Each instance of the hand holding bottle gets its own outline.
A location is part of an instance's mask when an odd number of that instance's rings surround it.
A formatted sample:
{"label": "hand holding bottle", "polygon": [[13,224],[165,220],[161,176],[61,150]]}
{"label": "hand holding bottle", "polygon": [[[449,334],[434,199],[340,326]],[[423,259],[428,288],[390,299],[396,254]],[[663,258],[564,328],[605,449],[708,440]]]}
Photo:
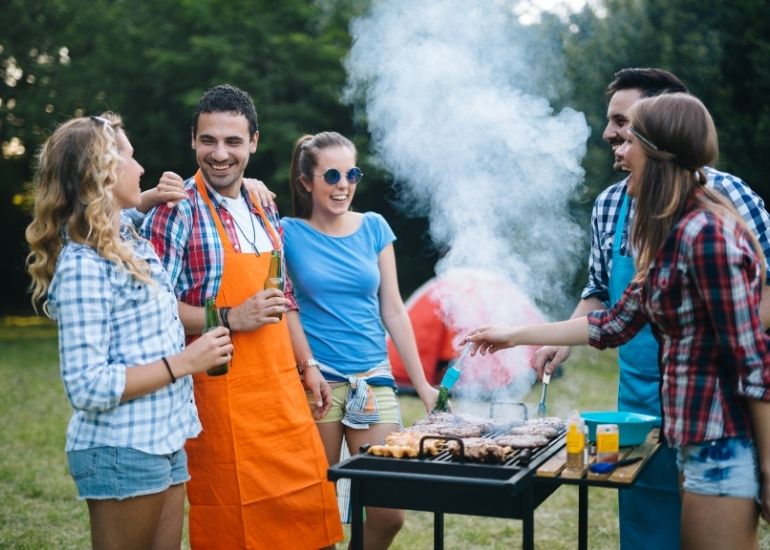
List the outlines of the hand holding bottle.
{"label": "hand holding bottle", "polygon": [[208,331],[192,342],[177,356],[179,360],[175,361],[174,370],[178,377],[188,374],[193,374],[204,371],[223,364],[227,365],[232,357],[233,347],[229,332],[225,327],[216,327]]}
{"label": "hand holding bottle", "polygon": [[274,324],[280,321],[277,315],[288,310],[289,302],[284,296],[283,291],[276,289],[268,289],[256,293],[238,306],[231,309],[228,318],[231,330],[238,331],[252,331],[266,324]]}

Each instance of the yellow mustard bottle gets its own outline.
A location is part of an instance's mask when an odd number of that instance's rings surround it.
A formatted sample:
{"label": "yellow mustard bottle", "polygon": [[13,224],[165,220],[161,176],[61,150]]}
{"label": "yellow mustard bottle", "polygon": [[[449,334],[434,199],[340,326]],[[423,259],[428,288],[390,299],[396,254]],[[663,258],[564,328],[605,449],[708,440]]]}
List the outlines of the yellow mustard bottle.
{"label": "yellow mustard bottle", "polygon": [[567,420],[566,446],[567,452],[566,468],[582,468],[585,464],[586,438],[585,433],[585,424],[582,418],[577,413],[573,413]]}

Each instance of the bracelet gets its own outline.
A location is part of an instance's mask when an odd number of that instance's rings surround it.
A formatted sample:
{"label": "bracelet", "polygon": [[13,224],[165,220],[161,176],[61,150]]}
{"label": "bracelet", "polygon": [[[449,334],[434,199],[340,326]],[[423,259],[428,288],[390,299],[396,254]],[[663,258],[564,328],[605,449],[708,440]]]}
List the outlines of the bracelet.
{"label": "bracelet", "polygon": [[311,367],[315,367],[319,368],[319,364],[314,358],[310,358],[296,365],[297,370],[300,375],[304,375],[306,370]]}
{"label": "bracelet", "polygon": [[161,357],[161,359],[171,379],[171,382],[174,383],[178,380],[177,379],[173,372],[169,363],[166,357]]}
{"label": "bracelet", "polygon": [[230,330],[229,317],[229,313],[231,309],[230,307],[223,307],[218,309],[219,319],[220,317],[221,325]]}

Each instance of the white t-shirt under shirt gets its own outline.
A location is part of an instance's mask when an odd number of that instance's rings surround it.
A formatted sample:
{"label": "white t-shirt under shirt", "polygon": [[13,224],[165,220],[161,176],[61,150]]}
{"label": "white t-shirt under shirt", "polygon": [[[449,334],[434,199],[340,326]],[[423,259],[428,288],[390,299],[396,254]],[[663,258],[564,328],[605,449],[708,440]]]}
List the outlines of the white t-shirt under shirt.
{"label": "white t-shirt under shirt", "polygon": [[254,252],[254,247],[259,253],[272,251],[273,247],[271,240],[260,222],[250,210],[243,195],[239,194],[237,198],[222,197],[222,206],[225,207],[232,217],[236,226],[236,231],[239,241],[241,252],[246,253]]}

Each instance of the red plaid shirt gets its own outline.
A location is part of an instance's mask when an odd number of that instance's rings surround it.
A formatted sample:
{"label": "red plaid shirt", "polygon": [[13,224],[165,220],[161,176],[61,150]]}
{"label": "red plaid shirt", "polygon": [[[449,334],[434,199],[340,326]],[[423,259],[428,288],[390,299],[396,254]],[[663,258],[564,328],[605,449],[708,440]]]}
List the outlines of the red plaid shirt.
{"label": "red plaid shirt", "polygon": [[660,345],[659,362],[662,376],[661,395],[664,422],[663,431],[670,445],[679,446],[726,437],[752,437],[751,424],[745,397],[770,402],[770,338],[763,331],[758,311],[762,287],[760,263],[747,232],[733,217],[721,217],[701,207],[692,199],[655,258],[643,285],[631,283],[613,309],[593,312],[588,315],[590,344],[596,348],[616,347],[630,340],[648,320]]}
{"label": "red plaid shirt", "polygon": [[[144,220],[141,232],[151,242],[170,277],[178,299],[183,302],[195,306],[203,306],[205,299],[217,296],[221,280],[224,261],[224,252],[215,224],[208,207],[199,193],[193,177],[184,182],[188,199],[171,209],[163,204],[152,210]],[[241,252],[233,219],[222,202],[222,196],[212,189],[207,187],[210,199],[216,208],[230,241],[237,252]],[[274,205],[264,211],[282,240],[282,232],[277,209]],[[297,309],[292,285],[284,265],[285,283],[285,296],[289,300],[291,309]],[[257,211],[247,193],[242,190],[250,209],[256,216]],[[257,217],[262,224],[262,217]],[[259,288],[253,292],[263,290]]]}

